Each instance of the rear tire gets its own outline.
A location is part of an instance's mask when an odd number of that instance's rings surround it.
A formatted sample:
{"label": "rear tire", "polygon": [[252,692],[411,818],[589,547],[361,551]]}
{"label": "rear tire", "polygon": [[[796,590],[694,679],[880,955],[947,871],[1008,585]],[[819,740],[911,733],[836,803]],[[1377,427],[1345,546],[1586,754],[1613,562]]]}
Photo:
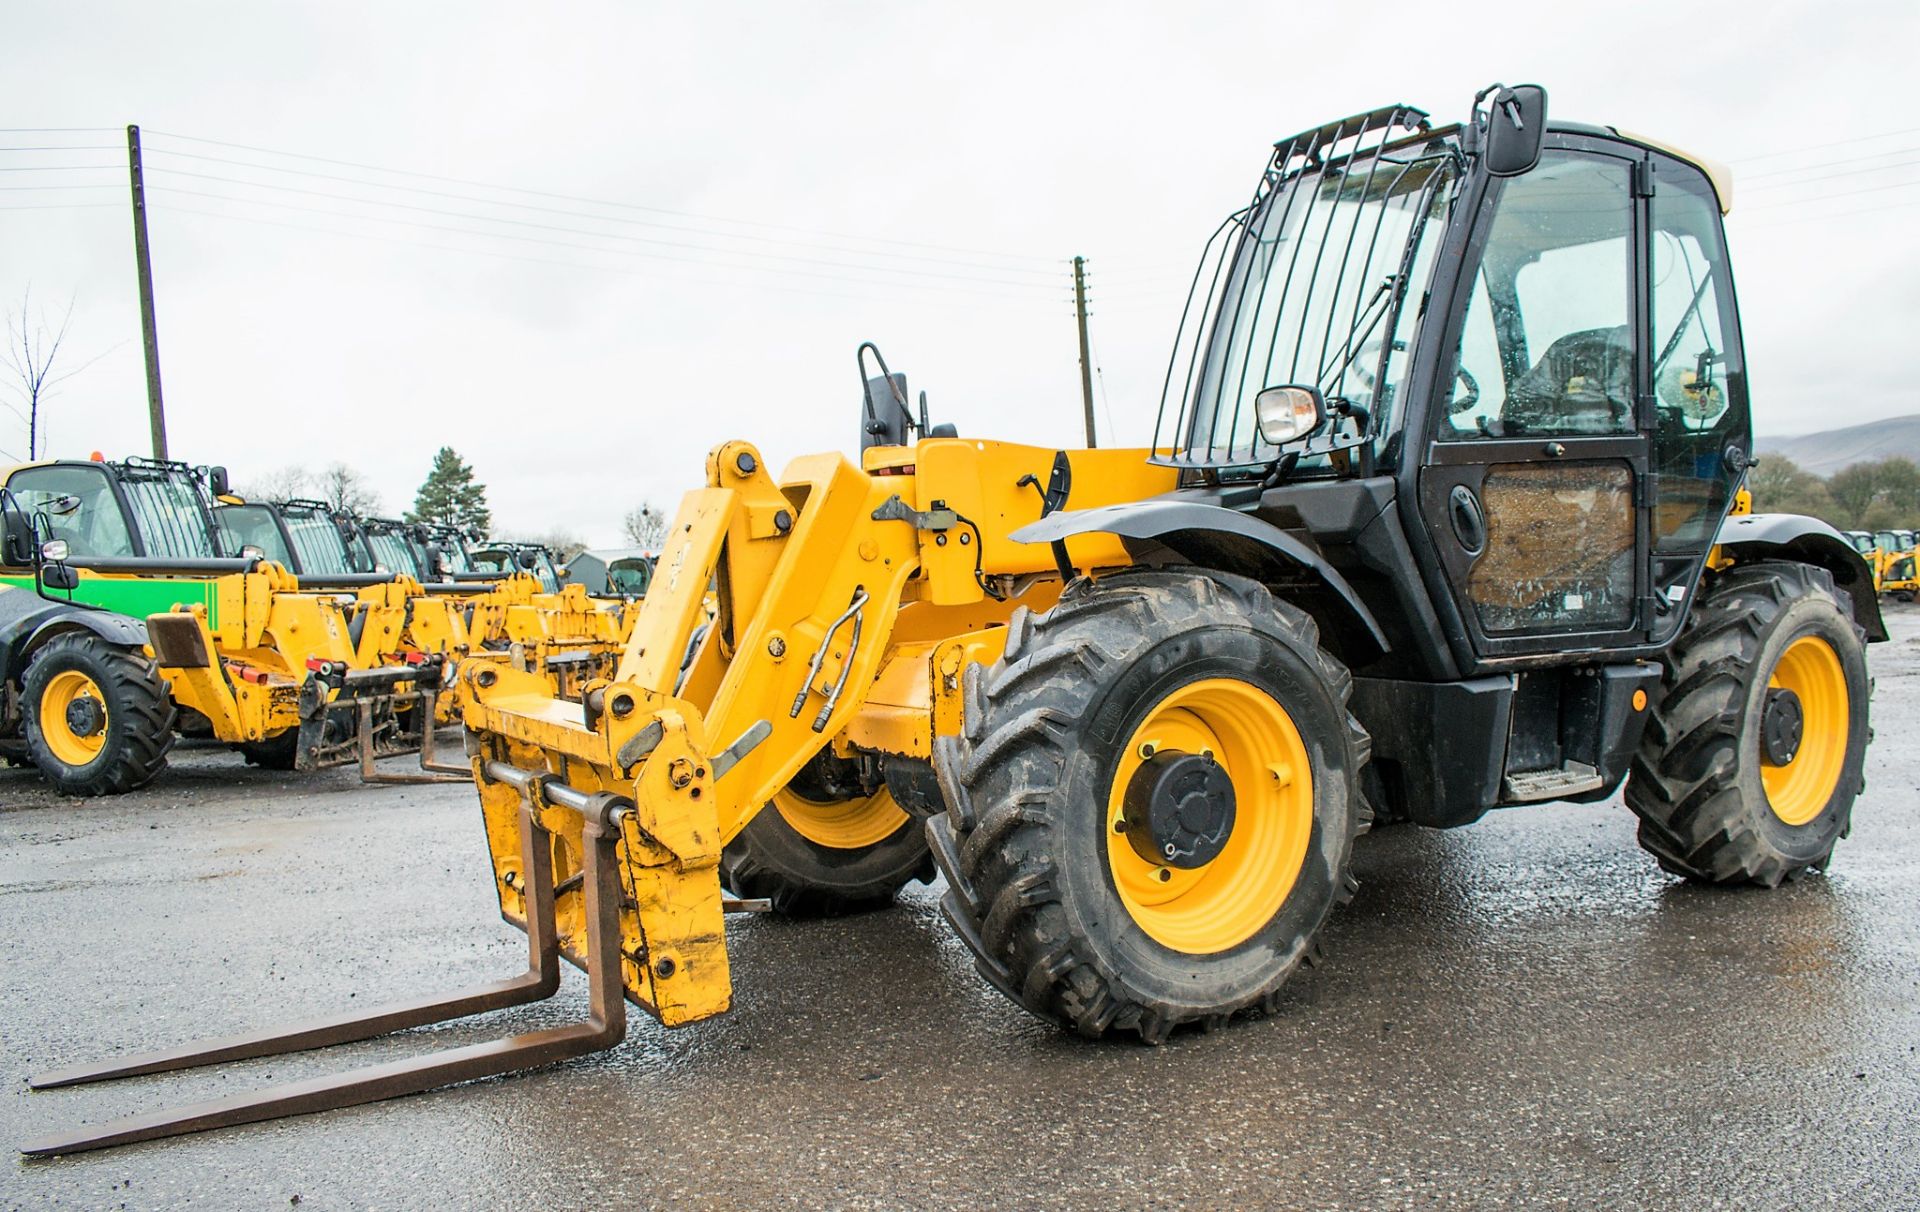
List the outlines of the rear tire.
{"label": "rear tire", "polygon": [[[1695,881],[1719,884],[1752,883],[1770,887],[1828,865],[1835,844],[1849,832],[1852,805],[1864,786],[1864,753],[1870,736],[1865,636],[1825,570],[1801,564],[1769,562],[1734,568],[1695,601],[1693,613],[1666,658],[1660,700],[1654,705],[1624,796],[1640,819],[1639,841],[1665,870]],[[1769,699],[1782,687],[1794,690],[1803,736],[1786,762],[1776,765],[1766,757]]]}
{"label": "rear tire", "polygon": [[86,797],[120,794],[148,784],[163,768],[174,739],[175,712],[165,683],[152,661],[139,651],[112,643],[90,632],[73,631],[52,638],[32,656],[22,681],[22,704],[28,749],[36,766],[64,794]]}
{"label": "rear tire", "polygon": [[[1016,610],[998,663],[967,669],[964,736],[940,739],[935,754],[948,811],[928,822],[936,856],[952,887],[942,906],[988,981],[1033,1013],[1093,1038],[1126,1031],[1157,1044],[1182,1024],[1218,1025],[1241,1010],[1273,1007],[1287,978],[1318,957],[1317,937],[1329,914],[1358,887],[1347,868],[1365,813],[1358,778],[1371,749],[1366,733],[1347,710],[1352,677],[1320,644],[1314,620],[1252,580],[1197,570],[1142,570],[1070,583],[1055,608],[1042,616]],[[1127,820],[1157,776],[1174,799],[1193,795],[1190,778],[1217,780],[1216,765],[1233,789],[1223,842],[1218,816],[1204,823],[1217,850],[1167,850],[1182,859],[1158,859],[1165,838],[1134,840]],[[1207,811],[1228,798],[1208,782]]]}
{"label": "rear tire", "polygon": [[895,804],[884,786],[870,793],[850,780],[849,764],[823,752],[750,821],[723,851],[720,870],[725,884],[743,898],[768,898],[775,913],[796,918],[836,916],[890,906],[899,890],[913,880],[930,881],[935,874],[922,827]]}

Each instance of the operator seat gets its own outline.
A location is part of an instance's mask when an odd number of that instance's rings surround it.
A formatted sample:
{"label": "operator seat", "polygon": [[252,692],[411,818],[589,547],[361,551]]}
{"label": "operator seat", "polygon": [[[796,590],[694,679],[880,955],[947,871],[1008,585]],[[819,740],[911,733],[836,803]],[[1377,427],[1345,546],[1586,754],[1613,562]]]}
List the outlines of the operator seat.
{"label": "operator seat", "polygon": [[1573,332],[1553,341],[1534,366],[1512,384],[1503,407],[1504,431],[1512,436],[1533,433],[1588,434],[1628,433],[1634,430],[1633,398],[1634,352],[1628,325]]}

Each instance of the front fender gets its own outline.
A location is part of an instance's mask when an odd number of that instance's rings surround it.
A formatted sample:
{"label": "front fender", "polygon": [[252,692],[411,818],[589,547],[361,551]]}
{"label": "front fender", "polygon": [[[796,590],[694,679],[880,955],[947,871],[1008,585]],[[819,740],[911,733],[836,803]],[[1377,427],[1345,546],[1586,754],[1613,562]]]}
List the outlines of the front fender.
{"label": "front fender", "polygon": [[1379,656],[1391,647],[1376,619],[1342,574],[1306,544],[1285,531],[1249,514],[1204,502],[1159,498],[1078,510],[1059,510],[1012,532],[1009,537],[1018,542],[1049,543],[1087,533],[1110,533],[1126,540],[1157,543],[1199,566],[1271,580],[1262,574],[1275,559],[1310,572],[1343,604],[1352,622],[1372,641]]}
{"label": "front fender", "polygon": [[114,643],[138,647],[147,643],[144,623],[128,616],[45,599],[27,589],[7,588],[0,592],[0,685],[17,681],[32,653],[53,636],[72,630],[88,630]]}
{"label": "front fender", "polygon": [[1819,519],[1803,515],[1766,513],[1728,516],[1723,522],[1716,541],[1723,554],[1737,563],[1763,559],[1791,560],[1827,569],[1852,603],[1855,618],[1871,642],[1886,641],[1889,637],[1880,609],[1871,568],[1838,530]]}

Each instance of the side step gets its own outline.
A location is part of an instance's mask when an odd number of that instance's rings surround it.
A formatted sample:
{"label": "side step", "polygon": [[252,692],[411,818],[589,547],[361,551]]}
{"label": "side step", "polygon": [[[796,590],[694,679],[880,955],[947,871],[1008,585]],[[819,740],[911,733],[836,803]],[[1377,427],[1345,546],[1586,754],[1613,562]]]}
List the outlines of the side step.
{"label": "side step", "polygon": [[[127,1118],[26,1142],[20,1152],[30,1156],[60,1155],[380,1101],[456,1083],[528,1069],[613,1047],[625,1037],[626,1023],[621,971],[619,917],[622,891],[616,863],[619,817],[633,806],[621,797],[597,795],[586,798],[583,838],[591,850],[585,861],[590,1000],[585,1022],[511,1037]],[[519,779],[529,952],[528,971],[513,979],[444,996],[388,1005],[368,1014],[320,1019],[287,1029],[219,1038],[183,1047],[59,1070],[29,1079],[37,1090],[316,1049],[549,998],[559,987],[559,957],[550,833],[540,826],[534,804],[542,779]]]}
{"label": "side step", "polygon": [[1502,802],[1510,804],[1558,800],[1601,789],[1605,783],[1594,766],[1570,761],[1563,768],[1505,774],[1503,779]]}

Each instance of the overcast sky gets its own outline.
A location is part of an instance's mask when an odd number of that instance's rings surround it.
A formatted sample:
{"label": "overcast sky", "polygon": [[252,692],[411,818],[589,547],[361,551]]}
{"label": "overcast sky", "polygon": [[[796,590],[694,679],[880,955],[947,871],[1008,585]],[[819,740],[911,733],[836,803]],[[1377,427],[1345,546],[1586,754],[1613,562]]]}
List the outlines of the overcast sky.
{"label": "overcast sky", "polygon": [[[1920,121],[1908,99],[1920,8],[1910,3],[1547,6],[990,4],[168,4],[9,0],[0,46],[0,128],[104,128],[1,134],[1,152],[0,310],[17,310],[24,288],[56,313],[74,298],[68,365],[104,354],[51,399],[51,453],[145,453],[148,428],[124,168],[19,170],[124,163],[124,125],[147,130],[153,256],[170,440],[175,457],[230,466],[238,483],[294,462],[354,464],[398,513],[444,443],[476,465],[503,531],[565,528],[601,544],[617,539],[619,514],[643,498],[669,505],[701,480],[704,451],[732,436],[757,441],[772,462],[856,442],[855,344],[871,338],[962,434],[1074,444],[1081,422],[1068,257],[1089,257],[1103,445],[1146,441],[1185,282],[1205,235],[1246,196],[1274,140],[1328,119],[1402,100],[1452,122],[1488,81],[1543,83],[1557,117],[1616,125],[1734,163],[1731,233],[1759,430],[1792,433],[1920,411],[1914,325],[1920,317]],[[25,454],[25,427],[0,410],[0,451]]]}

